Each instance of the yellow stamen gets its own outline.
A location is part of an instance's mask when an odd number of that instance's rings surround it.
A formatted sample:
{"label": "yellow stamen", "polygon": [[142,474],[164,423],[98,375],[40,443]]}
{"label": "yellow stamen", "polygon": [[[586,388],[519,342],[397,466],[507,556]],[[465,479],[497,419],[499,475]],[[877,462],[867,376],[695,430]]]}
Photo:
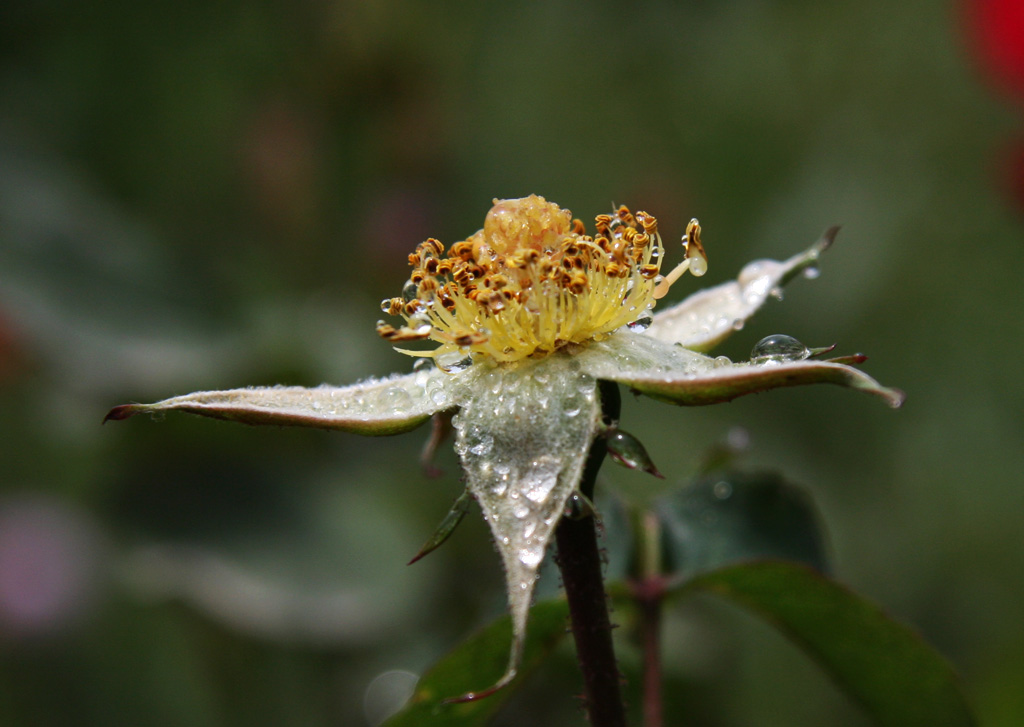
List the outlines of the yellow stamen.
{"label": "yellow stamen", "polygon": [[433,351],[402,351],[416,356],[437,357],[453,351],[490,356],[501,363],[550,353],[567,344],[603,339],[613,331],[643,316],[685,270],[701,275],[707,267],[696,220],[691,221],[685,240],[687,261],[665,278],[658,276],[664,252],[654,216],[620,207],[614,214],[596,217],[597,237],[587,236],[582,223],[565,210],[537,195],[520,199],[495,200],[481,231],[449,248],[446,258],[442,244],[432,238],[420,244],[410,258],[413,271],[401,297],[383,301],[383,311],[403,316],[407,324],[398,328],[382,323],[377,327],[381,336],[394,342],[430,339],[441,345]]}

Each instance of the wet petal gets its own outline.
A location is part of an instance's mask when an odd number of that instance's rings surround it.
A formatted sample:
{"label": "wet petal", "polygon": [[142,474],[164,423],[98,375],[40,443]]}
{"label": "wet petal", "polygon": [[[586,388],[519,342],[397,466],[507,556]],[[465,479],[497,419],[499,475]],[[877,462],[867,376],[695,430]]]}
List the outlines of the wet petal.
{"label": "wet petal", "polygon": [[321,386],[314,388],[276,386],[201,392],[175,397],[151,404],[131,404],[114,407],[103,421],[124,419],[139,413],[157,414],[174,410],[249,424],[291,425],[343,430],[366,435],[389,435],[411,430],[425,421],[434,413],[454,406],[449,392],[450,376],[435,369],[381,379],[373,379],[346,387]]}
{"label": "wet petal", "polygon": [[521,655],[529,607],[537,574],[558,520],[579,482],[586,455],[599,426],[600,414],[596,378],[580,372],[578,364],[566,353],[556,353],[539,360],[529,359],[502,365],[475,364],[459,381],[454,393],[461,410],[453,419],[456,430],[456,448],[464,468],[469,489],[480,504],[504,563],[513,630],[513,641],[508,670],[497,686],[505,684],[513,677]]}
{"label": "wet petal", "polygon": [[817,360],[769,361],[762,363],[734,363],[724,357],[714,358],[627,331],[620,331],[606,341],[592,344],[577,355],[584,369],[595,377],[625,384],[635,390],[660,400],[683,405],[704,405],[728,401],[742,395],[782,387],[816,383],[831,383],[858,389],[881,397],[892,407],[900,407],[904,398],[902,391],[884,387],[862,371],[846,364]]}
{"label": "wet petal", "polygon": [[656,313],[646,335],[670,343],[678,343],[687,348],[700,351],[709,350],[741,327],[766,301],[771,295],[799,273],[806,270],[814,270],[820,254],[830,246],[838,230],[835,226],[829,230],[809,249],[784,261],[762,260],[751,262],[740,273],[737,280],[699,291],[675,306]]}

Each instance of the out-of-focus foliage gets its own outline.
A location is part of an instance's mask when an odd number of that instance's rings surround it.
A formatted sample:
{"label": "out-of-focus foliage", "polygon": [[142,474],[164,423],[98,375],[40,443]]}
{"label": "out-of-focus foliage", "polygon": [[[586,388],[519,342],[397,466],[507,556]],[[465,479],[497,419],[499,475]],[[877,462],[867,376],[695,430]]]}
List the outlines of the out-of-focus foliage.
{"label": "out-of-focus foliage", "polygon": [[[372,334],[381,298],[399,293],[408,251],[428,235],[450,242],[476,230],[492,198],[541,193],[588,219],[618,201],[654,213],[670,240],[699,216],[715,283],[755,256],[786,256],[837,222],[844,228],[817,281],[796,283],[721,351],[738,358],[769,332],[868,352],[870,374],[908,391],[908,402],[898,414],[833,388],[775,392],[715,408],[625,407],[623,420],[672,483],[698,469],[703,453],[733,424],[751,433],[750,462],[810,483],[828,529],[836,576],[916,628],[958,667],[983,724],[1016,726],[1024,717],[1023,551],[1019,546],[1024,434],[1019,278],[1024,258],[1019,148],[1024,112],[1011,84],[989,81],[984,31],[965,37],[962,22],[984,3],[782,2],[502,3],[20,3],[0,7],[0,643],[0,724],[361,725],[382,715],[378,675],[423,671],[465,635],[503,610],[496,556],[479,518],[469,518],[441,551],[405,567],[460,490],[455,459],[443,453],[440,481],[422,476],[415,437],[372,441],[321,432],[248,429],[184,418],[100,428],[101,415],[113,404],[247,384],[344,382],[410,365]],[[723,724],[864,724],[861,714],[773,632],[740,613],[700,599],[675,613],[666,628],[668,714],[713,715]],[[576,674],[564,665],[546,670],[494,723],[563,724],[575,716]],[[606,469],[600,486],[650,498],[661,485],[640,473]],[[623,643],[626,671],[636,659]]]}

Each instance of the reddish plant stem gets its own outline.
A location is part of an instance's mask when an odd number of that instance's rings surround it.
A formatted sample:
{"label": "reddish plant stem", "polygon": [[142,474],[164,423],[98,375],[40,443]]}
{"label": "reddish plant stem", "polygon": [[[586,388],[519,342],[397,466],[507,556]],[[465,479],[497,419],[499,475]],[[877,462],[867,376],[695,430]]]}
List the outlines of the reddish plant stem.
{"label": "reddish plant stem", "polygon": [[664,578],[661,573],[661,529],[659,520],[653,512],[647,511],[639,516],[637,545],[638,555],[636,567],[639,572],[637,578],[631,582],[631,591],[640,611],[640,626],[644,662],[643,681],[643,714],[645,727],[663,727],[662,670],[660,646],[662,607],[665,591]]}
{"label": "reddish plant stem", "polygon": [[[621,689],[621,682],[613,647],[611,629],[594,517],[575,519],[563,517],[556,531],[557,559],[567,597],[578,660],[584,684],[585,707],[592,727],[625,727],[627,723]],[[597,474],[608,450],[604,438],[599,436],[591,445],[580,486],[583,495],[592,499]],[[601,381],[602,408],[606,421],[611,422],[618,420],[621,404],[617,385]]]}
{"label": "reddish plant stem", "polygon": [[644,727],[663,727],[662,668],[660,646],[663,588],[660,579],[651,579],[645,582],[633,584],[632,592],[640,611],[640,625],[644,664],[643,673],[643,689],[642,706]]}

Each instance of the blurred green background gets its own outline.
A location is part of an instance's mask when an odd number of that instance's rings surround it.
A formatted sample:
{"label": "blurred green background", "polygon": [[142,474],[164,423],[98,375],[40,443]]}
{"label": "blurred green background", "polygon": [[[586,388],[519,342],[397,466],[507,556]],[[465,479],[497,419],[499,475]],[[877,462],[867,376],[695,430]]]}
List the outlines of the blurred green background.
{"label": "blurred green background", "polygon": [[[492,198],[542,194],[586,220],[620,202],[655,213],[669,240],[699,216],[712,267],[704,280],[685,279],[672,293],[728,279],[750,258],[790,256],[834,223],[844,227],[816,282],[797,281],[720,351],[738,359],[770,332],[871,355],[866,371],[909,395],[902,411],[834,387],[783,390],[711,408],[680,409],[626,396],[623,426],[641,438],[669,481],[684,482],[707,448],[741,426],[751,437],[745,466],[778,470],[807,488],[826,522],[836,577],[910,624],[955,664],[984,725],[1024,724],[1024,436],[1020,273],[1024,259],[1024,93],[984,59],[990,38],[970,23],[985,2],[782,1],[409,3],[395,1],[78,3],[59,0],[15,0],[0,11],[0,725],[374,725],[395,695],[445,651],[505,608],[500,568],[484,526],[474,515],[436,555],[405,567],[460,490],[454,454],[441,455],[444,478],[427,480],[416,461],[425,433],[372,440],[314,431],[252,429],[186,417],[98,426],[109,406],[205,389],[276,383],[343,383],[412,366],[373,334],[380,298],[396,294],[406,276],[405,254],[428,235],[449,243],[478,230]],[[670,717],[708,725],[865,725],[864,717],[798,651],[754,619],[710,599],[672,608],[665,640]],[[582,724],[572,653],[567,647],[495,724]],[[662,486],[639,474],[605,468],[601,489],[639,492]],[[637,656],[622,644],[627,671]]]}

